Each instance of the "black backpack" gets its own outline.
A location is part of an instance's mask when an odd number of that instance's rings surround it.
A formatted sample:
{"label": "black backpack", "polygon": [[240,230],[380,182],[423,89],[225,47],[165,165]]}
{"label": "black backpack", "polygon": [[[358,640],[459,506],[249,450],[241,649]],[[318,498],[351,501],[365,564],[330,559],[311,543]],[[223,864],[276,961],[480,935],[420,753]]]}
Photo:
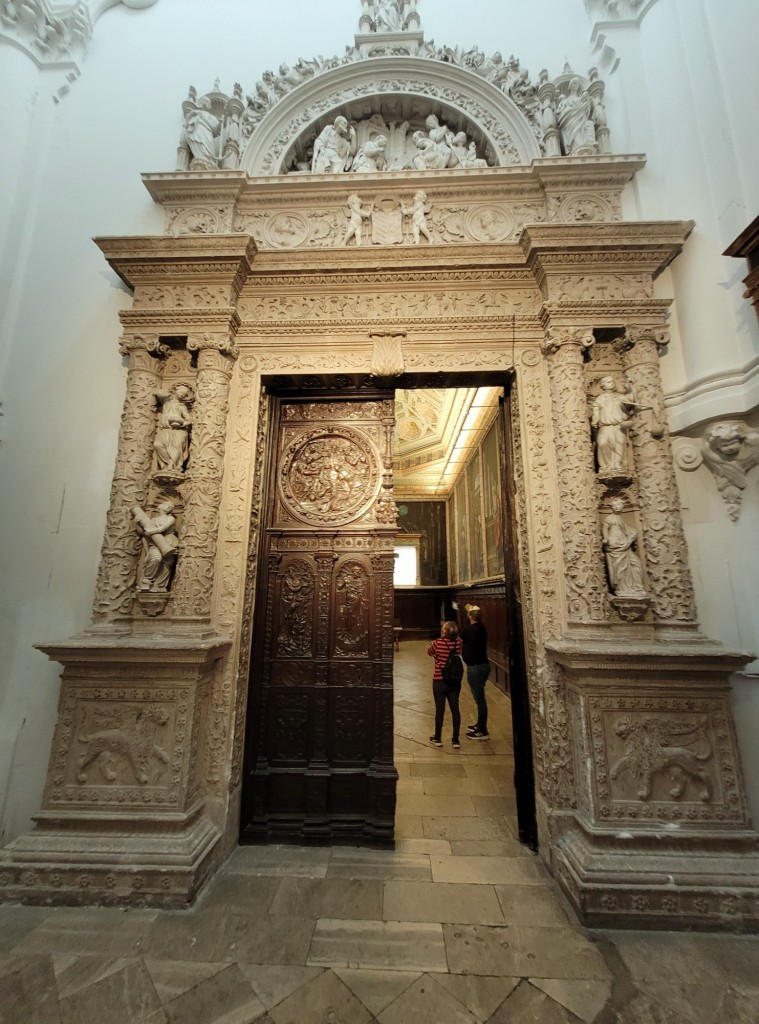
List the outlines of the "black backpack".
{"label": "black backpack", "polygon": [[454,647],[450,650],[442,670],[443,679],[448,689],[460,688],[464,673],[464,667],[462,659]]}

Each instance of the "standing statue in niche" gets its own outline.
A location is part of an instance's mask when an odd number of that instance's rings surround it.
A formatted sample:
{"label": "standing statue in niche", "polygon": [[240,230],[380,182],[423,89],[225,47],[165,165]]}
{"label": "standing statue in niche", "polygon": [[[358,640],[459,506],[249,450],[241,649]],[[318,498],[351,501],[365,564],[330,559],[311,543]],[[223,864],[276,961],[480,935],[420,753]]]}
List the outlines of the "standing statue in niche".
{"label": "standing statue in niche", "polygon": [[189,456],[189,437],[192,421],[189,407],[193,400],[193,392],[189,385],[179,383],[173,386],[169,392],[155,392],[155,399],[159,408],[158,427],[155,436],[154,445],[158,466],[158,475],[173,480],[182,475]]}
{"label": "standing statue in niche", "polygon": [[625,523],[621,516],[624,505],[621,498],[615,497],[610,502],[612,513],[604,518],[602,526],[602,538],[611,589],[615,596],[640,599],[647,596],[643,583],[643,572],[640,559],[634,550],[638,540],[637,530]]}
{"label": "standing statue in niche", "polygon": [[453,159],[452,143],[454,138],[454,133],[445,124],[441,124],[436,115],[430,114],[425,121],[429,139],[433,142],[435,148],[439,155],[440,161],[439,166],[442,168],[452,165]]}
{"label": "standing statue in niche", "polygon": [[402,206],[402,215],[411,217],[411,227],[414,244],[420,244],[422,234],[426,238],[428,242],[432,243],[432,236],[426,218],[426,214],[430,211],[427,207],[427,195],[425,191],[420,190],[415,193],[412,203],[410,207]]}
{"label": "standing statue in niche", "polygon": [[567,95],[560,100],[557,110],[558,123],[566,155],[579,155],[596,152],[595,128],[592,119],[592,101],[588,92],[582,90],[582,84],[578,78],[573,78],[569,84]]}
{"label": "standing statue in niche", "polygon": [[333,124],[325,126],[315,141],[311,169],[313,173],[341,173],[350,169],[357,149],[357,141],[355,129],[348,125],[347,119],[341,115],[337,115]]}
{"label": "standing statue in niche", "polygon": [[626,475],[625,458],[625,438],[630,425],[632,412],[638,407],[633,394],[616,392],[613,377],[605,376],[600,381],[601,392],[594,400],[592,406],[591,425],[596,431],[596,449],[599,475],[605,476]]}
{"label": "standing statue in niche", "polygon": [[347,202],[349,213],[349,223],[342,242],[345,247],[352,238],[355,238],[356,247],[362,245],[363,229],[363,221],[371,218],[374,207],[374,202],[368,207],[362,207],[360,197],[354,193],[348,196]]}
{"label": "standing statue in niche", "polygon": [[198,105],[188,110],[180,139],[180,149],[189,150],[192,159],[189,163],[189,169],[218,169],[218,163],[216,148],[216,138],[220,131],[222,121],[212,113],[211,101],[206,97],[202,97]]}
{"label": "standing statue in niche", "polygon": [[162,502],[157,509],[158,514],[152,518],[138,505],[132,509],[138,535],[142,538],[145,548],[145,556],[142,571],[142,577],[138,588],[141,592],[164,593],[168,592],[177,555],[178,541],[175,531],[176,519],[173,514],[173,505],[169,502]]}
{"label": "standing statue in niche", "polygon": [[376,31],[400,31],[403,27],[403,0],[375,0],[372,18],[374,25]]}

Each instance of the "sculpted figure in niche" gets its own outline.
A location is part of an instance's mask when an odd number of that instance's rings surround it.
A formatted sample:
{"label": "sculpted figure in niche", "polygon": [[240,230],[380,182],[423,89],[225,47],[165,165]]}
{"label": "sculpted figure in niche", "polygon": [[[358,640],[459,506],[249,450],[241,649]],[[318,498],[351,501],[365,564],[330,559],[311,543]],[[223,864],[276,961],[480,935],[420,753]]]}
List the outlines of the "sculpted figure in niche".
{"label": "sculpted figure in niche", "polygon": [[604,518],[602,526],[602,538],[611,589],[616,596],[621,597],[641,598],[647,596],[643,584],[643,572],[641,562],[634,550],[638,539],[637,531],[625,523],[621,516],[624,506],[621,498],[615,497],[610,502],[612,513]]}
{"label": "sculpted figure in niche", "polygon": [[442,157],[434,142],[421,131],[414,131],[412,138],[417,151],[412,160],[414,168],[421,170],[440,169],[446,166],[448,158]]}
{"label": "sculpted figure in niche", "polygon": [[138,535],[142,538],[145,548],[145,555],[142,572],[142,576],[138,589],[142,591],[164,593],[168,591],[177,555],[178,541],[175,531],[176,520],[172,513],[173,505],[169,501],[158,504],[157,515],[152,518],[138,505],[132,509]]}
{"label": "sculpted figure in niche", "polygon": [[375,0],[372,17],[376,31],[384,30],[387,31],[400,31],[403,27],[403,11],[402,13],[403,0]]}
{"label": "sculpted figure in niche", "polygon": [[192,421],[189,407],[193,400],[193,391],[188,385],[179,383],[173,386],[169,392],[155,392],[155,399],[159,409],[158,427],[154,441],[154,445],[159,471],[167,471],[171,474],[182,474],[189,456],[189,434]]}
{"label": "sculpted figure in niche", "polygon": [[219,133],[221,126],[221,120],[212,113],[211,101],[206,97],[202,97],[199,103],[194,109],[190,109],[187,113],[179,145],[188,149],[192,157],[190,164],[190,169],[218,169],[218,160],[216,150],[216,137]]}
{"label": "sculpted figure in niche", "polygon": [[383,134],[369,140],[360,147],[352,166],[352,172],[367,172],[371,173],[386,170],[386,160],[385,151],[387,143],[387,139]]}
{"label": "sculpted figure in niche", "polygon": [[362,244],[363,228],[363,221],[371,218],[374,207],[374,202],[368,207],[362,207],[360,197],[354,193],[348,196],[347,202],[349,213],[349,224],[342,242],[346,246],[353,237],[358,247]]}
{"label": "sculpted figure in niche", "polygon": [[412,203],[410,207],[402,206],[402,212],[404,216],[409,216],[411,220],[412,235],[414,244],[420,244],[422,234],[426,238],[428,242],[432,243],[432,236],[426,218],[426,214],[430,211],[427,207],[427,194],[421,190],[415,193]]}
{"label": "sculpted figure in niche", "polygon": [[604,475],[626,474],[624,462],[626,433],[630,425],[631,414],[637,406],[633,393],[617,393],[613,377],[605,376],[600,381],[601,391],[592,404],[591,426],[596,429],[596,448],[599,474]]}
{"label": "sculpted figure in niche", "polygon": [[566,155],[595,152],[596,137],[592,117],[592,101],[587,91],[583,91],[580,80],[575,78],[570,81],[567,95],[560,100],[557,110],[558,123]]}
{"label": "sculpted figure in niche", "polygon": [[315,141],[311,169],[313,173],[340,173],[350,169],[357,147],[357,142],[355,129],[349,125],[345,117],[338,115],[333,124],[325,126]]}

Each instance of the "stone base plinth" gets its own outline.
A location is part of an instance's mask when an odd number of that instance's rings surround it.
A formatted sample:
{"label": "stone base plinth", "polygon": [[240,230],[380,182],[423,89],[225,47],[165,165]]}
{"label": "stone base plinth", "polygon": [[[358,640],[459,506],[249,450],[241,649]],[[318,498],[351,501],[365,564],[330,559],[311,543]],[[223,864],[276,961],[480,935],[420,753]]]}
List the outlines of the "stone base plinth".
{"label": "stone base plinth", "polygon": [[64,664],[58,715],[42,805],[35,829],[0,851],[0,899],[25,903],[146,905],[177,908],[190,902],[223,855],[222,834],[208,812],[210,761],[213,752],[209,718],[220,667],[230,642],[225,638],[183,628],[175,633],[130,634],[98,627],[64,642],[40,647],[52,658]]}
{"label": "stone base plinth", "polygon": [[588,927],[746,932],[759,932],[759,853],[756,833],[733,834],[722,843],[697,837],[670,843],[658,832],[649,836],[596,836],[577,831],[562,837],[554,850],[553,870],[561,887],[583,923]]}
{"label": "stone base plinth", "polygon": [[107,905],[181,908],[192,902],[218,861],[220,832],[206,817],[197,813],[156,822],[109,819],[104,817],[92,822],[54,821],[40,814],[36,829],[18,839],[0,852],[0,900],[35,905]]}

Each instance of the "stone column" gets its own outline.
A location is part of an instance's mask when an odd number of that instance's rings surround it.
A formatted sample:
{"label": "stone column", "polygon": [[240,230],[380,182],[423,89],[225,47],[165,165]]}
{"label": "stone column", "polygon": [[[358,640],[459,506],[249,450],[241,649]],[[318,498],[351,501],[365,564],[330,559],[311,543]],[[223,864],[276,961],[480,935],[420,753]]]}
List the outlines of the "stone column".
{"label": "stone column", "polygon": [[548,330],[542,349],[548,361],[559,492],[561,529],[563,540],[568,618],[570,623],[588,623],[606,620],[606,585],[601,554],[595,479],[583,367],[583,352],[595,341],[589,328],[563,327]]}
{"label": "stone column", "polygon": [[671,447],[664,410],[664,401],[658,362],[658,348],[666,339],[666,332],[648,327],[628,327],[620,346],[625,371],[641,410],[633,415],[629,434],[632,444],[640,497],[647,568],[653,594],[653,611],[658,620],[696,625],[695,601],[682,522]]}
{"label": "stone column", "polygon": [[188,337],[187,349],[197,354],[196,396],[194,405],[193,428],[188,476],[190,484],[180,537],[180,552],[172,594],[174,615],[209,620],[214,583],[214,569],[218,536],[230,385],[232,371],[237,352],[228,334]]}
{"label": "stone column", "polygon": [[161,364],[158,357],[162,357],[167,349],[159,343],[159,335],[130,335],[123,337],[119,350],[129,358],[126,393],[121,420],[116,466],[113,478],[93,612],[95,621],[105,621],[130,613],[140,543],[131,509],[136,505],[145,505],[148,479],[152,461],[155,427],[154,394],[161,386]]}

